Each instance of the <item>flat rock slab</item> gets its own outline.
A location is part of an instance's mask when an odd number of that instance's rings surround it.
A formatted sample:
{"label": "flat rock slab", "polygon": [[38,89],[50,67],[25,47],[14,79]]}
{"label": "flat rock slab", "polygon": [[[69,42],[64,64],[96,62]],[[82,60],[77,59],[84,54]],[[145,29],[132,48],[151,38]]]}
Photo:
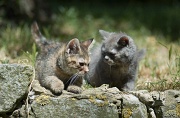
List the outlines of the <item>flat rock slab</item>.
{"label": "flat rock slab", "polygon": [[[34,102],[31,106],[31,108],[33,112],[30,113],[30,118],[36,118],[34,117],[43,118],[64,118],[62,117],[71,118],[99,118],[103,116],[103,118],[119,118],[117,110],[115,106],[110,106],[107,104],[100,107],[99,106],[92,103],[87,99],[83,99],[79,100],[71,98],[64,98],[60,99],[52,98],[48,98],[50,99],[46,101],[47,103],[46,105],[42,105],[42,103],[40,103]],[[44,96],[40,96],[38,97],[42,97]]]}
{"label": "flat rock slab", "polygon": [[14,109],[23,98],[27,96],[24,95],[27,95],[28,91],[28,87],[33,77],[33,69],[32,67],[27,65],[11,64],[0,64],[0,115],[7,112],[12,112]]}
{"label": "flat rock slab", "polygon": [[[35,95],[33,102],[31,104],[31,108],[29,116],[30,118],[34,118],[36,117],[41,118],[48,117],[59,118],[63,117],[68,118],[103,118],[117,118],[122,117],[127,118],[136,116],[136,118],[143,118],[147,117],[147,110],[145,105],[139,101],[139,99],[135,96],[131,94],[120,92],[116,87],[112,88],[108,88],[107,85],[96,88],[91,88],[86,90],[81,94],[76,94],[70,93],[66,91],[63,91],[62,95],[58,96],[53,96],[49,94],[40,93],[42,94],[40,95]],[[44,90],[39,87],[36,86],[36,91],[38,87],[39,89],[37,90]],[[38,94],[41,91],[37,91]]]}

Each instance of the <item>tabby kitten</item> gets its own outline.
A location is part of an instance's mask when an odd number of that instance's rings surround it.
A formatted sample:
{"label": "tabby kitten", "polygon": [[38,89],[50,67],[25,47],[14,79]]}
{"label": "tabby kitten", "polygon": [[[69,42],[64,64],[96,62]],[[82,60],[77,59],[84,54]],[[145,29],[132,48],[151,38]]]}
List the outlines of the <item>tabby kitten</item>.
{"label": "tabby kitten", "polygon": [[48,89],[53,93],[57,95],[61,94],[63,89],[67,89],[67,91],[75,93],[81,93],[82,89],[81,90],[82,81],[82,77],[85,73],[89,71],[88,67],[90,59],[88,54],[88,50],[91,43],[92,43],[93,39],[88,40],[80,43],[78,39],[76,38],[75,38],[71,40],[67,43],[62,43],[50,41],[47,41],[45,37],[42,36],[40,31],[39,30],[37,23],[33,23],[31,28],[33,37],[38,47],[40,48],[40,52],[37,57],[36,64],[36,77],[39,81],[42,86]]}
{"label": "tabby kitten", "polygon": [[91,57],[91,61],[89,67],[89,71],[86,75],[87,80],[92,86],[97,87],[103,84],[109,84],[111,88],[112,87],[116,87],[120,89],[121,90],[133,90],[134,88],[135,81],[137,70],[138,64],[145,52],[145,50],[144,49],[139,51],[136,46],[132,38],[124,33],[120,32],[120,33],[109,32],[101,30],[99,31],[103,38],[103,42],[92,51]]}

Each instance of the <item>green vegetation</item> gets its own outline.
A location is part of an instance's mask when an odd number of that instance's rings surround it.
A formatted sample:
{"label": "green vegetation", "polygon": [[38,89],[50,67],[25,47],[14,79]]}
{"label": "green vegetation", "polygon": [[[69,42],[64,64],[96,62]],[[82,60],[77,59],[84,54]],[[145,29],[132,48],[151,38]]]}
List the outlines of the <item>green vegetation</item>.
{"label": "green vegetation", "polygon": [[[141,61],[139,69],[139,73],[137,83],[137,89],[159,90],[172,89],[180,89],[180,29],[180,25],[179,21],[180,17],[179,10],[180,12],[179,2],[176,4],[167,5],[143,4],[124,4],[124,3],[120,5],[113,3],[109,5],[106,0],[105,4],[101,4],[101,1],[96,4],[94,2],[90,5],[84,2],[80,3],[79,2],[71,4],[65,3],[64,5],[55,3],[50,4],[51,14],[48,21],[42,21],[40,17],[35,17],[43,34],[49,39],[64,41],[70,40],[72,38],[76,37],[81,40],[83,40],[91,38],[95,38],[96,42],[101,41],[101,38],[98,32],[99,29],[104,29],[104,30],[117,32],[120,31],[125,32],[132,37],[135,41],[139,48],[146,48],[147,52],[145,58]],[[31,37],[31,32],[30,27],[33,20],[29,17],[25,16],[24,20],[20,19],[19,14],[17,17],[13,16],[14,19],[8,16],[5,11],[0,14],[4,13],[0,19],[1,30],[0,35],[0,63],[26,63],[34,65],[38,50],[36,48]],[[0,4],[7,4],[5,1]]]}
{"label": "green vegetation", "polygon": [[[162,53],[166,53],[164,57],[164,54],[158,55],[155,54],[155,56],[160,56],[155,59],[157,59],[156,63],[144,62],[145,66],[140,69],[139,81],[137,89],[142,89],[144,88],[150,90],[160,90],[160,91],[168,89],[176,89],[180,90],[180,57],[179,53],[180,53],[179,47],[173,48],[173,47],[171,44],[168,49],[168,47],[163,45],[164,49],[165,47],[166,52],[159,52]],[[146,77],[146,73],[148,75],[149,73],[149,78],[147,75]],[[148,66],[146,65],[147,63],[148,65]],[[144,80],[145,82],[145,83],[143,82]]]}

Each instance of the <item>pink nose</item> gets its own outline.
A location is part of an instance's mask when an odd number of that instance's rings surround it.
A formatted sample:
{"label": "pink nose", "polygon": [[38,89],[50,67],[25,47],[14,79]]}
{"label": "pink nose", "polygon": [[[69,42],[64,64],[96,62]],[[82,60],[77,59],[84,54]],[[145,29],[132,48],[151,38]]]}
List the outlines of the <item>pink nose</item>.
{"label": "pink nose", "polygon": [[86,73],[90,70],[89,69],[86,65],[84,68],[84,72]]}
{"label": "pink nose", "polygon": [[84,72],[82,73],[87,73],[89,71],[88,67],[85,66],[83,67],[78,71]]}

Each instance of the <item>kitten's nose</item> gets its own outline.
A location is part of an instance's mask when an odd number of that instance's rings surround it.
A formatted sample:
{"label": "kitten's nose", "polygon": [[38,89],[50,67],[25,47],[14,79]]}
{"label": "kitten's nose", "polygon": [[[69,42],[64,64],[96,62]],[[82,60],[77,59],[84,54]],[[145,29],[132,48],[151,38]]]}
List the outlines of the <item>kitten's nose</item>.
{"label": "kitten's nose", "polygon": [[107,62],[109,59],[109,58],[110,57],[106,56],[104,57]]}
{"label": "kitten's nose", "polygon": [[84,72],[86,73],[90,70],[89,69],[86,65],[84,68]]}
{"label": "kitten's nose", "polygon": [[89,70],[90,69],[86,66],[85,66],[78,71],[80,71],[84,73],[87,73]]}

